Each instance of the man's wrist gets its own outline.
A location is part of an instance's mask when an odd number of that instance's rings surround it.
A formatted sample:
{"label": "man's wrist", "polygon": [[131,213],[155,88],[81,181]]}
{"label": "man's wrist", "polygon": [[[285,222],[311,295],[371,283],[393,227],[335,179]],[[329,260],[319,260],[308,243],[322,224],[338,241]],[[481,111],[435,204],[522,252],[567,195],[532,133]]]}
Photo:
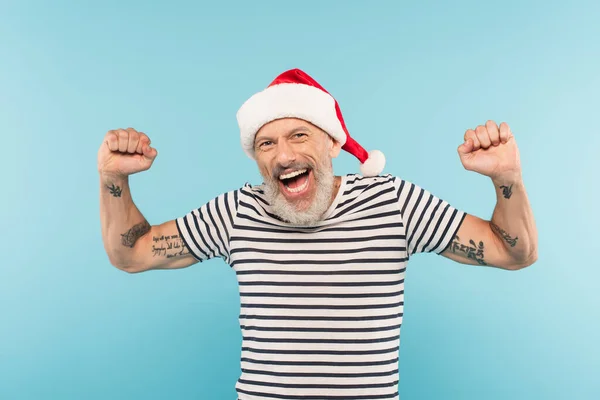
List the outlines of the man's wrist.
{"label": "man's wrist", "polygon": [[492,181],[495,187],[497,188],[501,186],[520,186],[523,184],[523,180],[522,176],[520,172],[515,172],[513,173],[508,173],[501,176],[493,177]]}
{"label": "man's wrist", "polygon": [[128,183],[128,176],[114,173],[99,171],[99,173],[100,179],[102,184],[107,185],[116,185],[123,186],[123,185]]}
{"label": "man's wrist", "polygon": [[498,198],[510,199],[513,193],[514,192],[518,192],[524,188],[524,184],[522,178],[519,173],[519,175],[509,176],[505,176],[497,178],[492,179]]}

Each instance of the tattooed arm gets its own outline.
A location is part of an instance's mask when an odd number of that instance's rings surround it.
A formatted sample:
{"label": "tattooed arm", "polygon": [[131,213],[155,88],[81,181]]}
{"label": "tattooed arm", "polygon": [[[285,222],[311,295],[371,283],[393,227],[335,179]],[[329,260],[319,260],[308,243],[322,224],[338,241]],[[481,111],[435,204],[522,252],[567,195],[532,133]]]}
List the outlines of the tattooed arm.
{"label": "tattooed arm", "polygon": [[441,255],[456,261],[466,264],[491,266],[509,270],[516,270],[529,266],[537,260],[537,233],[532,211],[529,203],[522,179],[518,179],[509,181],[495,180],[493,182],[496,189],[497,201],[491,220],[487,221],[471,215],[467,215],[453,240]]}
{"label": "tattooed arm", "polygon": [[152,269],[169,269],[184,268],[197,262],[195,258],[191,255],[180,237],[174,220],[152,227],[133,202],[127,177],[117,177],[105,174],[100,174],[100,207],[103,243],[111,264],[124,271],[131,273],[141,272]]}

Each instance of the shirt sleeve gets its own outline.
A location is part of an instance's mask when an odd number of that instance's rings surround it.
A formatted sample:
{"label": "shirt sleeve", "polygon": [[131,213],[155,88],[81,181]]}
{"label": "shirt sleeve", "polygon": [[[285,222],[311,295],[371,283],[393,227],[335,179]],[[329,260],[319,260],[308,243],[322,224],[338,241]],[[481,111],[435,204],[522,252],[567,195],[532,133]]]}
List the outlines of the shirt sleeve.
{"label": "shirt sleeve", "polygon": [[414,254],[428,252],[439,254],[445,250],[455,235],[466,216],[465,212],[454,207],[444,200],[439,198],[428,191],[411,182],[397,178],[395,182],[400,210],[406,234],[407,252],[409,256]]}
{"label": "shirt sleeve", "polygon": [[221,258],[229,264],[230,254],[230,235],[234,222],[234,218],[237,208],[238,191],[231,191],[214,198],[200,207],[187,213],[187,214],[176,219],[176,224],[180,235],[193,256],[199,261],[205,261],[214,258]]}

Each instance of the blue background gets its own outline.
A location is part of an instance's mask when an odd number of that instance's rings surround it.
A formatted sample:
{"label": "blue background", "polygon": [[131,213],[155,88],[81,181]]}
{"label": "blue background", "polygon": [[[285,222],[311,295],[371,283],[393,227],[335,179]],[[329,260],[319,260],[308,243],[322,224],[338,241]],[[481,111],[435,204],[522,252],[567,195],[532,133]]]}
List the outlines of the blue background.
{"label": "blue background", "polygon": [[[468,212],[489,219],[496,202],[491,180],[463,169],[456,152],[465,130],[491,119],[510,123],[520,148],[525,180],[539,230],[539,261],[532,267],[516,272],[461,265],[431,254],[413,258],[407,272],[405,313],[400,354],[401,399],[599,399],[600,268],[597,256],[600,219],[598,204],[600,77],[600,6],[598,2],[497,1],[423,2],[362,1],[206,3],[174,1],[150,2],[137,1],[67,2],[4,1],[0,3],[0,117],[1,151],[0,384],[0,399],[234,399],[240,350],[238,286],[233,271],[219,259],[181,270],[128,275],[109,265],[100,232],[97,151],[107,130],[132,126],[149,134],[160,155],[150,171],[131,177],[134,201],[153,225],[182,215],[218,194],[247,182],[261,183],[254,163],[241,152],[235,113],[244,100],[287,68],[300,67],[315,77],[338,99],[352,135],[367,148],[385,150],[388,160],[386,171],[414,182]],[[345,152],[334,162],[337,174],[358,172],[357,160]]]}

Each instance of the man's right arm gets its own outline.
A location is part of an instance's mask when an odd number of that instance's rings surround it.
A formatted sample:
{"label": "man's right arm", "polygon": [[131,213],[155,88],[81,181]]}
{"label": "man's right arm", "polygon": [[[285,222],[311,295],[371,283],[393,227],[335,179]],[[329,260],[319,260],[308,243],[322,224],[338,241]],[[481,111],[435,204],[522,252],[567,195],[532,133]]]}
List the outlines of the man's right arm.
{"label": "man's right arm", "polygon": [[187,267],[199,261],[189,251],[179,233],[174,219],[159,225],[151,225],[133,202],[127,177],[115,177],[100,173],[100,204],[102,235],[105,249],[112,265],[124,271],[131,273],[136,273],[154,269],[174,269]]}
{"label": "man's right arm", "polygon": [[157,155],[157,151],[150,146],[150,140],[147,135],[132,128],[108,131],[98,151],[98,169],[100,177],[100,208],[103,243],[111,264],[124,271],[132,273],[141,272],[152,269],[171,269],[187,267],[199,261],[188,250],[179,234],[175,220],[152,226],[142,214],[133,202],[128,181],[129,176],[149,169]]}

